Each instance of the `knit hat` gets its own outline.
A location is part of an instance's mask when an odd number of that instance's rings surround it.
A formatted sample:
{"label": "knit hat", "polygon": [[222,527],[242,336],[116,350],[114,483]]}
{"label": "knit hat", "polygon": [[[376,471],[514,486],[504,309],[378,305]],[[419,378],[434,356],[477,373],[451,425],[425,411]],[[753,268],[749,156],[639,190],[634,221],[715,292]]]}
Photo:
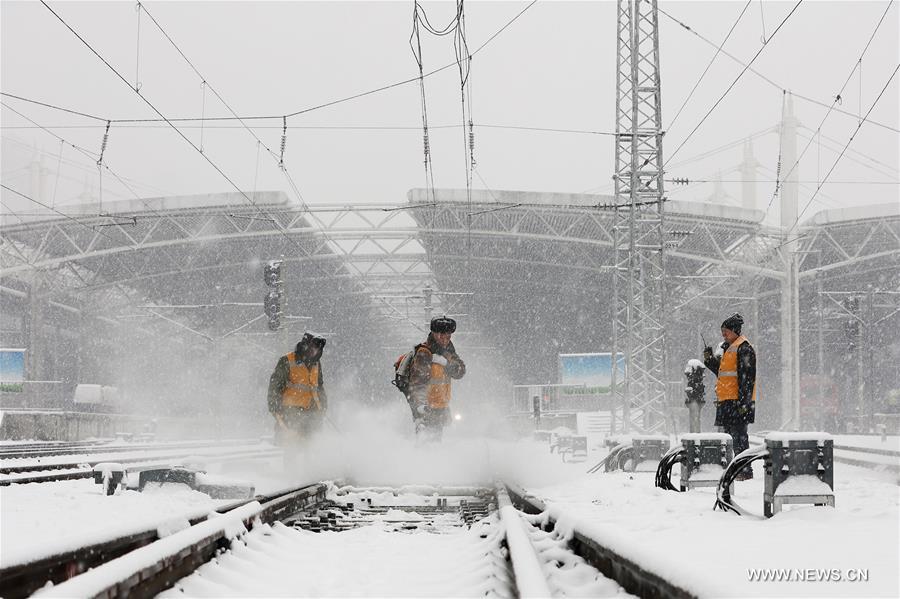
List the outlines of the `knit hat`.
{"label": "knit hat", "polygon": [[744,322],[743,317],[739,313],[735,313],[729,317],[722,323],[721,328],[726,328],[730,330],[739,335],[740,335],[742,326]]}

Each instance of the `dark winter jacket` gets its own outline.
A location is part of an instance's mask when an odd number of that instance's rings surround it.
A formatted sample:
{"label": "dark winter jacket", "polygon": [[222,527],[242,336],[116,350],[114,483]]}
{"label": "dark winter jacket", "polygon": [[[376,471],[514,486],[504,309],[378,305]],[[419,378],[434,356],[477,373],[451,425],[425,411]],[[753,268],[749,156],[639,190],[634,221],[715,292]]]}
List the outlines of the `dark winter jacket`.
{"label": "dark winter jacket", "polygon": [[[738,401],[716,401],[715,426],[724,426],[728,424],[753,423],[755,419],[755,401],[753,401],[753,394],[756,381],[756,360],[755,351],[747,340],[737,348],[737,357]],[[719,365],[721,361],[720,357],[714,355],[704,360],[704,365],[718,376]],[[729,343],[723,342],[721,347],[723,351],[728,348]]]}
{"label": "dark winter jacket", "polygon": [[437,354],[447,359],[446,373],[453,379],[460,379],[465,375],[466,366],[455,350],[452,341],[444,348],[438,345],[433,336],[429,333],[427,340],[416,348],[416,353],[410,365],[410,371],[409,400],[412,405],[426,405],[429,386],[429,382],[431,378],[432,355]]}
{"label": "dark winter jacket", "polygon": [[[282,395],[289,379],[289,372],[290,368],[287,355],[280,357],[277,363],[274,371],[270,378],[267,399],[268,397],[268,408],[270,413],[275,414],[282,411]],[[323,411],[327,409],[327,397],[324,390],[324,385],[321,365],[319,362],[318,375],[318,398],[320,406]],[[308,368],[318,363],[318,358],[311,361],[303,361]]]}

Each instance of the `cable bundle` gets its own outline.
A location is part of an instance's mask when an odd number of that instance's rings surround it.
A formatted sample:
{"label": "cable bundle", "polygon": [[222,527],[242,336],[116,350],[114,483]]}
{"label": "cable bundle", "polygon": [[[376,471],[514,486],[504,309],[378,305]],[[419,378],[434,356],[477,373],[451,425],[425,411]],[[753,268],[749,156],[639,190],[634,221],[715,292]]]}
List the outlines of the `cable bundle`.
{"label": "cable bundle", "polygon": [[[631,456],[632,446],[629,444],[618,444],[612,448],[605,458],[587,471],[587,473],[591,474],[596,472],[603,468],[606,473],[617,469],[624,469],[624,460]],[[625,456],[621,455],[624,450],[629,450]]]}
{"label": "cable bundle", "polygon": [[752,447],[742,452],[733,459],[721,476],[716,491],[717,498],[714,508],[733,512],[743,516],[754,514],[743,509],[739,505],[732,501],[730,494],[730,488],[738,474],[747,467],[754,461],[768,457],[769,454],[765,444],[757,447]]}
{"label": "cable bundle", "polygon": [[655,487],[661,488],[665,490],[680,491],[680,488],[676,488],[671,481],[671,470],[676,463],[683,463],[686,452],[682,446],[677,446],[670,449],[661,459],[656,472],[655,483]]}

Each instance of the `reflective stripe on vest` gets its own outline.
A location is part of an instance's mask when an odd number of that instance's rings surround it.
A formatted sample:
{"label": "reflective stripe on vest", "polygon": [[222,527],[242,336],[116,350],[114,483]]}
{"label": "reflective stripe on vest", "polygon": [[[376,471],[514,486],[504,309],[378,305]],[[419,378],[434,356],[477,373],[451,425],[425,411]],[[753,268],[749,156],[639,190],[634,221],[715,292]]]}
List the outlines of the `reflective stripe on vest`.
{"label": "reflective stripe on vest", "polygon": [[[740,335],[725,351],[720,362],[718,373],[718,378],[716,384],[716,395],[718,401],[730,401],[739,399],[739,391],[737,367],[738,367],[738,347],[742,344],[747,341],[746,337]],[[755,402],[755,381],[751,399]]]}
{"label": "reflective stripe on vest", "polygon": [[448,407],[451,397],[451,391],[450,378],[447,374],[444,366],[432,361],[431,368],[431,377],[429,381],[428,395],[427,396],[429,407],[436,409],[442,409]]}
{"label": "reflective stripe on vest", "polygon": [[295,353],[292,352],[286,356],[289,366],[288,381],[282,393],[282,406],[298,407],[302,409],[309,409],[314,405],[315,409],[321,409],[318,396],[318,381],[319,367],[318,362],[309,368],[303,363],[297,364],[295,360]]}

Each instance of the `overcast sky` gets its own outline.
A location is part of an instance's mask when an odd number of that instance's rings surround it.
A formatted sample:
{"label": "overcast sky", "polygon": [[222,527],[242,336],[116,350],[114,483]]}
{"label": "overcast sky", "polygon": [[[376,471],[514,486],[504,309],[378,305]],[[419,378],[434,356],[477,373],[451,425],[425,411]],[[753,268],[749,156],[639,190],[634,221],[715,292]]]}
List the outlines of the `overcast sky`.
{"label": "overcast sky", "polygon": [[[253,134],[236,121],[177,123],[183,133],[239,188],[293,192],[277,163],[254,138],[280,154],[282,116],[413,78],[419,73],[410,48],[413,2],[148,2],[140,12],[134,2],[50,2],[50,7],[109,63],[108,67],[40,2],[2,2],[2,92],[109,119],[158,118],[145,99],[168,118],[232,116],[213,93],[217,92],[239,116],[272,116],[278,118],[246,121]],[[837,108],[851,114],[831,111],[799,167],[802,210],[852,134],[896,68],[899,54],[897,3],[804,1],[776,32],[796,2],[662,2],[659,8],[718,45],[747,6],[723,49],[746,63],[769,40],[751,67],[766,77],[747,71],[697,130],[689,135],[745,67],[720,53],[675,122],[674,117],[717,50],[663,14],[659,14],[667,178],[739,180],[743,138],[753,136],[760,177],[758,207],[765,210],[774,190],[779,151],[777,134],[767,133],[782,117],[783,88],[810,99],[793,98],[804,137],[821,124],[834,97],[849,79]],[[522,2],[466,2],[466,40],[474,55],[469,79],[475,130],[476,188],[610,193],[614,154],[616,9],[614,2]],[[420,88],[415,82],[290,117],[284,163],[307,203],[403,203],[408,189],[424,185]],[[34,197],[29,169],[34,147],[44,156],[45,182],[42,201],[62,209],[99,192],[96,162],[33,123],[95,154],[100,152],[105,123],[4,96],[2,112],[2,176],[4,185]],[[103,178],[103,200],[234,191],[232,184],[166,123],[112,124],[103,161],[130,185],[130,191],[107,172]],[[806,212],[807,217],[822,209],[898,200],[898,75],[892,80],[850,146]],[[464,146],[458,72],[455,65],[424,80],[436,187],[465,187]],[[425,72],[453,63],[452,37],[435,37],[421,29]],[[706,201],[713,195],[713,183],[667,187],[671,199]],[[423,4],[432,25],[441,28],[451,21],[456,6],[446,2]],[[35,210],[38,206],[3,189],[3,213]],[[740,183],[725,183],[726,203],[741,204]],[[149,19],[151,14],[201,75],[202,79]],[[858,67],[859,58],[887,8],[887,13]],[[778,213],[777,200],[768,211],[773,219]]]}

